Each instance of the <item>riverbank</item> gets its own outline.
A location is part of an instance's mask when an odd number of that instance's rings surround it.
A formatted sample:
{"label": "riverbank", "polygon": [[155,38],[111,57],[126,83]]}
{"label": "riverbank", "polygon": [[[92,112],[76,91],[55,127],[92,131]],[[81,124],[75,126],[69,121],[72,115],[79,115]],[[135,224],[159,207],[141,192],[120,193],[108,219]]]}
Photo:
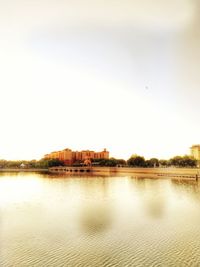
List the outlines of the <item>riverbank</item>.
{"label": "riverbank", "polygon": [[194,179],[198,179],[200,176],[200,170],[196,168],[144,168],[112,167],[70,167],[66,166],[64,167],[57,167],[49,168],[49,172],[52,173],[59,173],[70,174],[77,173],[82,174],[86,173],[96,175],[133,175],[134,177],[151,178],[173,178]]}
{"label": "riverbank", "polygon": [[0,168],[0,172],[47,172],[50,170],[46,169],[40,169],[28,168],[30,169],[20,168],[21,169],[17,168],[2,168],[1,170]]}
{"label": "riverbank", "polygon": [[54,174],[82,174],[104,176],[123,176],[130,175],[136,178],[149,178],[156,179],[163,178],[161,179],[167,178],[188,179],[192,179],[192,180],[200,178],[200,169],[196,168],[141,168],[119,167],[75,167],[66,166],[62,167],[54,167],[47,169],[37,169],[31,168],[27,169],[23,168],[18,168],[0,169],[0,173],[7,172],[38,172]]}

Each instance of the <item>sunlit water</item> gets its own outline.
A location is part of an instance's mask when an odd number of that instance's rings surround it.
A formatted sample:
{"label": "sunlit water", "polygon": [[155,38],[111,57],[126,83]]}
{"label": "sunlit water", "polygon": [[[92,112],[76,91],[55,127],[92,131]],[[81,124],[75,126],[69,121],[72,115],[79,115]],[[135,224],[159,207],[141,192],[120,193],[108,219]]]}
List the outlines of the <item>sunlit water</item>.
{"label": "sunlit water", "polygon": [[41,267],[53,266],[82,267],[89,266],[93,267],[130,266],[200,266],[200,185],[194,181],[186,182],[168,180],[136,179],[129,177],[110,177],[106,178],[96,177],[54,177],[43,174],[17,173],[19,174],[1,174],[0,179],[0,266],[7,267],[23,267],[28,266]]}

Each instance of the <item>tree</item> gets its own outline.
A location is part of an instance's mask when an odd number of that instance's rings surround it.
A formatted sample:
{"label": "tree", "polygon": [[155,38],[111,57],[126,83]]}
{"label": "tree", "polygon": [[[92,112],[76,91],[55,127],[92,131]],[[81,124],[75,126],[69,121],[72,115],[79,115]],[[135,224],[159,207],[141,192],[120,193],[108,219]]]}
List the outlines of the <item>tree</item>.
{"label": "tree", "polygon": [[112,158],[108,159],[102,159],[99,163],[100,166],[114,167],[117,166],[117,160],[115,158]]}
{"label": "tree", "polygon": [[195,167],[197,166],[197,162],[193,157],[186,155],[184,156],[176,156],[172,158],[169,160],[169,164],[170,166],[181,167]]}
{"label": "tree", "polygon": [[145,161],[144,157],[136,155],[132,155],[128,160],[127,162],[129,166],[134,167],[145,167],[146,164]]}
{"label": "tree", "polygon": [[107,160],[107,162],[106,166],[112,167],[116,167],[118,163],[117,159],[113,158],[111,158]]}
{"label": "tree", "polygon": [[117,165],[120,166],[126,166],[127,164],[126,160],[122,159],[116,159],[117,161]]}
{"label": "tree", "polygon": [[184,167],[196,167],[197,166],[197,162],[194,158],[187,155],[183,156],[182,159],[181,166]]}
{"label": "tree", "polygon": [[102,166],[107,167],[105,166],[110,167],[116,167],[118,165],[126,165],[126,161],[122,159],[119,159],[111,158],[109,159],[93,159],[92,161],[92,165],[95,166]]}
{"label": "tree", "polygon": [[180,156],[176,156],[172,158],[169,160],[169,165],[172,166],[179,167],[183,164],[181,163],[182,161],[182,157]]}
{"label": "tree", "polygon": [[64,162],[59,160],[60,159],[42,159],[40,160],[34,165],[38,168],[47,168],[51,167],[64,166]]}
{"label": "tree", "polygon": [[168,166],[168,160],[164,160],[163,159],[159,160],[159,165],[162,167],[164,167]]}
{"label": "tree", "polygon": [[149,167],[159,167],[159,160],[156,158],[151,158],[150,160],[146,160],[146,166]]}

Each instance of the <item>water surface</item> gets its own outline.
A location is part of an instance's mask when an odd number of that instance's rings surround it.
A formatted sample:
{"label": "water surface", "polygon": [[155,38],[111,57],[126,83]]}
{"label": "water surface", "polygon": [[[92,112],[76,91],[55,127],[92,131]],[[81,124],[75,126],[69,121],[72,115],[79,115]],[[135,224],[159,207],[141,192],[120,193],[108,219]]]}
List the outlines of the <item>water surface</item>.
{"label": "water surface", "polygon": [[187,182],[159,179],[136,179],[132,177],[90,177],[50,176],[46,174],[28,173],[17,173],[13,174],[5,173],[0,175],[0,266],[7,267],[23,267],[32,266],[36,267],[47,266],[59,267],[63,266],[72,267],[80,266],[103,267],[119,266],[123,267],[130,266],[200,266],[200,185],[192,180]]}

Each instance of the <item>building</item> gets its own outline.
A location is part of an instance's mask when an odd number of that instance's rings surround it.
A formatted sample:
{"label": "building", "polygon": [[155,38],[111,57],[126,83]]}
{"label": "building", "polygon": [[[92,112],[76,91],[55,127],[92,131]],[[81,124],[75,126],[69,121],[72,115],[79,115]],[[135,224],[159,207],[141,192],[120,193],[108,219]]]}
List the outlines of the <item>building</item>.
{"label": "building", "polygon": [[80,162],[85,163],[83,162],[91,160],[90,161],[94,159],[109,159],[109,153],[105,148],[103,151],[99,152],[92,151],[88,150],[78,151],[72,151],[71,149],[67,148],[61,151],[55,151],[45,155],[44,158],[47,159],[57,159],[62,161],[65,162],[66,165],[71,165],[75,163],[76,162]]}
{"label": "building", "polygon": [[194,145],[190,148],[191,154],[194,158],[195,159],[199,162],[197,163],[200,163],[200,145]]}

